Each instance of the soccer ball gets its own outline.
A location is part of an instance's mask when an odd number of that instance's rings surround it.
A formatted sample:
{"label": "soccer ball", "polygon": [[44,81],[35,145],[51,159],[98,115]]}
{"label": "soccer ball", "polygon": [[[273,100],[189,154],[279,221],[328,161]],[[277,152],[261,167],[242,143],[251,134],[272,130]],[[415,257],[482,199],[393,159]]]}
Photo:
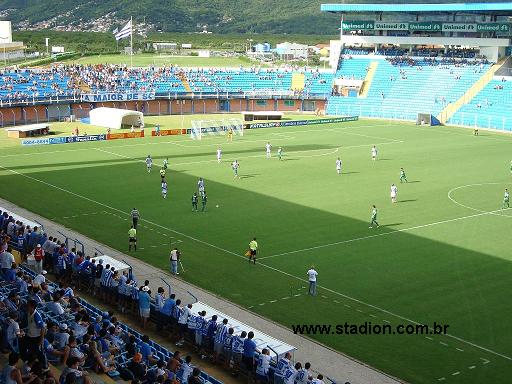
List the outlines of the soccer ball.
{"label": "soccer ball", "polygon": [[216,208],[219,208],[219,205],[217,203]]}

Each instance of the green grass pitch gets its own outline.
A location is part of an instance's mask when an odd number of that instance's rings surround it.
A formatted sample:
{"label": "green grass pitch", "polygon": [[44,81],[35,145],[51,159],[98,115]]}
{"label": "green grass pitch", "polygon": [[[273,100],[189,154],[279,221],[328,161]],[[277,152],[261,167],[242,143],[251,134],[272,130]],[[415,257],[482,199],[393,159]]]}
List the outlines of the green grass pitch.
{"label": "green grass pitch", "polygon": [[[26,148],[4,145],[0,155],[0,196],[118,249],[127,252],[128,212],[136,206],[142,214],[137,257],[167,270],[170,239],[183,251],[183,278],[284,325],[313,323],[326,324],[361,323],[368,321],[376,324],[447,323],[449,335],[381,336],[325,335],[310,337],[411,383],[506,383],[512,376],[512,332],[508,329],[512,310],[509,297],[512,290],[511,210],[501,210],[504,190],[512,187],[510,168],[512,137],[483,131],[477,138],[469,129],[422,127],[406,123],[361,120],[351,123],[247,131],[228,144],[225,137],[206,137],[196,142],[187,137],[166,137]],[[170,162],[168,199],[161,199],[158,166],[148,175],[143,160],[149,153],[159,165],[167,156]],[[200,176],[204,178],[209,199],[206,213],[191,212],[191,198]],[[306,272],[313,263],[319,273],[318,297],[306,296]],[[257,265],[251,265],[243,255],[252,236],[257,236],[261,251]],[[371,204],[378,206],[380,229],[368,229]],[[238,158],[241,178],[235,180],[229,163]],[[398,203],[390,203],[390,184],[398,185]],[[343,175],[337,176],[334,162],[339,155],[343,161]],[[373,162],[369,153],[373,143],[379,149],[378,161]],[[265,142],[273,144],[273,158],[265,159]],[[409,183],[399,184],[400,166],[405,168]],[[215,151],[220,146],[224,153],[221,165],[216,162]],[[283,146],[284,161],[276,159],[277,146]]]}

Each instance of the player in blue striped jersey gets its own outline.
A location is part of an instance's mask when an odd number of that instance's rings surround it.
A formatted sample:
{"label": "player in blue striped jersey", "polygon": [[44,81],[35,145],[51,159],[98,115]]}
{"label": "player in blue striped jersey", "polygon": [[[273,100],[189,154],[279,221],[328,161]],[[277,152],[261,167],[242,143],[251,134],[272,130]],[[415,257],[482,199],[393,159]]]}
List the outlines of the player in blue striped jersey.
{"label": "player in blue striped jersey", "polygon": [[275,376],[274,377],[274,383],[279,384],[280,384],[284,382],[284,375],[285,371],[290,365],[290,361],[292,357],[290,353],[288,351],[283,358],[279,359],[276,368],[274,372]]}
{"label": "player in blue striped jersey", "polygon": [[226,369],[228,369],[232,358],[232,345],[234,337],[234,328],[230,327],[226,336],[224,340],[224,365]]}
{"label": "player in blue striped jersey", "polygon": [[299,369],[295,378],[296,384],[307,384],[310,380],[310,372],[311,364],[308,362],[306,362],[303,368]]}
{"label": "player in blue striped jersey", "polygon": [[67,254],[59,254],[57,258],[56,269],[57,267],[57,276],[60,281],[64,276],[66,272],[66,266],[67,268],[66,262]]}
{"label": "player in blue striped jersey", "polygon": [[232,373],[237,377],[240,372],[240,368],[242,360],[243,353],[244,347],[244,343],[247,335],[247,331],[243,331],[239,336],[235,335],[232,342],[233,362],[233,368]]}
{"label": "player in blue striped jersey", "polygon": [[256,359],[256,382],[263,383],[268,383],[269,379],[268,375],[270,367],[270,363],[271,359],[269,350],[265,348],[263,349]]}
{"label": "player in blue striped jersey", "polygon": [[228,330],[228,319],[224,318],[222,322],[217,325],[215,333],[214,342],[214,363],[216,364],[219,360],[220,356],[223,355],[224,349],[224,343]]}
{"label": "player in blue striped jersey", "polygon": [[300,362],[296,362],[295,366],[289,365],[284,372],[284,384],[294,384],[295,382],[296,377],[298,373],[298,370],[302,368],[302,366]]}
{"label": "player in blue striped jersey", "polygon": [[203,336],[203,332],[206,324],[205,315],[206,315],[206,311],[202,310],[204,311],[199,312],[197,317],[196,317],[195,338],[195,343],[197,348],[197,352],[201,352]]}

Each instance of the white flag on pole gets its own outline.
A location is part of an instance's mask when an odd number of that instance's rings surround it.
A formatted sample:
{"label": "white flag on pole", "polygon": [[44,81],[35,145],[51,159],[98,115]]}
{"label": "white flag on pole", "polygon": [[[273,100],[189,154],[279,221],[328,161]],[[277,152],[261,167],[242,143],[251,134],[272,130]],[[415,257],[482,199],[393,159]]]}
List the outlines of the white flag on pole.
{"label": "white flag on pole", "polygon": [[118,40],[128,37],[132,35],[132,24],[131,19],[122,29],[115,34],[115,39]]}

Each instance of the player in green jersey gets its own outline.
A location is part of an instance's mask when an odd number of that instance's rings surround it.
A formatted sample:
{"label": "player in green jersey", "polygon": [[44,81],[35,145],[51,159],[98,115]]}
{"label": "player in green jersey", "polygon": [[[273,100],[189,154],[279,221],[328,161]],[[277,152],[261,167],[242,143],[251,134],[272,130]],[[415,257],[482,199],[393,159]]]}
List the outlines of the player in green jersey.
{"label": "player in green jersey", "polygon": [[198,211],[198,197],[196,192],[194,192],[192,196],[192,211]]}
{"label": "player in green jersey", "polygon": [[168,158],[166,158],[163,162],[163,169],[167,170],[168,166]]}
{"label": "player in green jersey", "polygon": [[283,153],[282,152],[282,147],[279,147],[277,153],[279,161],[280,160],[282,160]]}
{"label": "player in green jersey", "polygon": [[378,229],[379,225],[377,221],[377,216],[378,212],[376,207],[374,204],[372,207],[371,218],[371,222],[369,228],[373,228],[374,224]]}
{"label": "player in green jersey", "polygon": [[401,168],[400,171],[400,183],[403,183],[405,181],[407,184],[408,182],[405,172],[403,168]]}
{"label": "player in green jersey", "polygon": [[205,192],[204,190],[201,196],[202,204],[202,212],[204,212],[206,208],[207,200],[206,190]]}

